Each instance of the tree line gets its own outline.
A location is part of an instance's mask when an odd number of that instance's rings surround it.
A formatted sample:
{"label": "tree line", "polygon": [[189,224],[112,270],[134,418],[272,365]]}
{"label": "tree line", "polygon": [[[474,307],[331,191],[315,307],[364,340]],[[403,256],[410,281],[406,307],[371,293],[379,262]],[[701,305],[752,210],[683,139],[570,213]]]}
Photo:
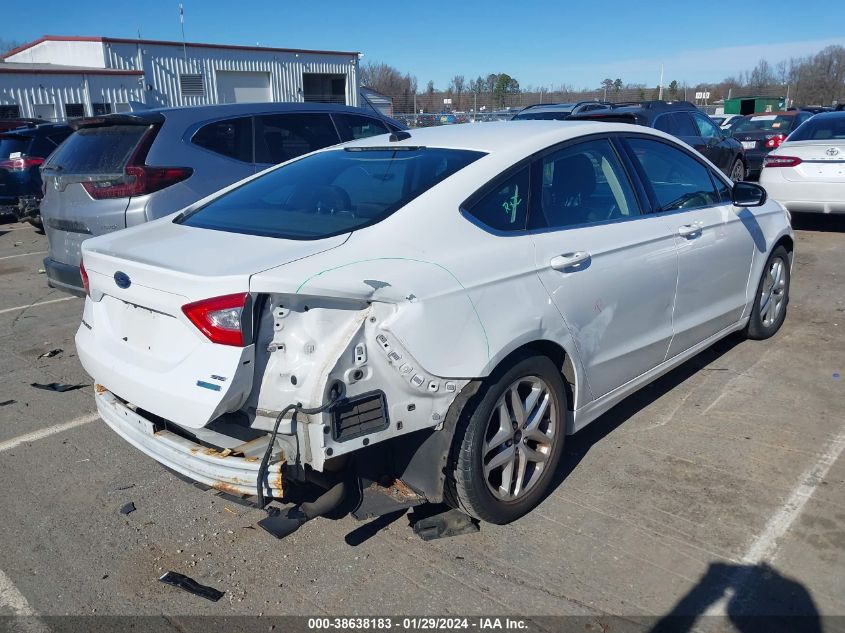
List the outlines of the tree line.
{"label": "tree line", "polygon": [[[626,83],[620,78],[605,78],[594,88],[576,89],[566,83],[555,86],[521,86],[518,80],[507,73],[493,73],[468,79],[462,74],[455,75],[445,87],[437,88],[430,79],[423,90],[417,91],[417,77],[380,62],[367,62],[358,69],[360,83],[392,98],[396,113],[425,112],[491,110],[535,104],[595,99],[614,102],[639,101],[659,98],[660,87],[637,83]],[[682,99],[695,100],[695,93],[709,93],[708,104],[724,98],[755,95],[786,98],[794,105],[828,105],[845,102],[845,47],[831,45],[814,54],[772,63],[762,58],[754,67],[713,83],[703,82],[692,84],[672,78],[663,88],[663,98],[671,100]],[[450,100],[452,104],[444,104],[444,99]]]}

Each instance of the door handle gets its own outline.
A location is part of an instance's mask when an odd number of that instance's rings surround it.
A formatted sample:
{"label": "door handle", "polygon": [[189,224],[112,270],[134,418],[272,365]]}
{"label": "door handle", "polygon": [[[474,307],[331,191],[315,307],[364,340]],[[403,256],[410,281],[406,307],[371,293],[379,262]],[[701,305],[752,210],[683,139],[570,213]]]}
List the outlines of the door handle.
{"label": "door handle", "polygon": [[554,257],[550,261],[550,267],[556,270],[560,271],[577,266],[588,261],[591,258],[590,253],[581,251],[562,254]]}
{"label": "door handle", "polygon": [[680,226],[678,229],[678,234],[683,237],[696,237],[701,234],[704,224],[703,222],[699,221],[689,224]]}

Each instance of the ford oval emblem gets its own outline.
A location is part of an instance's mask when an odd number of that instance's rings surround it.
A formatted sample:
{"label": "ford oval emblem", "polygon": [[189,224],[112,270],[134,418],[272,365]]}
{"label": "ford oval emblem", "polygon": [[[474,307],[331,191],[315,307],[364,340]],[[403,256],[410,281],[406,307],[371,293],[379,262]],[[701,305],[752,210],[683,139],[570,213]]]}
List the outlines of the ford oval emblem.
{"label": "ford oval emblem", "polygon": [[114,275],[114,279],[116,284],[119,288],[126,289],[131,285],[131,281],[128,275],[121,271],[117,271]]}

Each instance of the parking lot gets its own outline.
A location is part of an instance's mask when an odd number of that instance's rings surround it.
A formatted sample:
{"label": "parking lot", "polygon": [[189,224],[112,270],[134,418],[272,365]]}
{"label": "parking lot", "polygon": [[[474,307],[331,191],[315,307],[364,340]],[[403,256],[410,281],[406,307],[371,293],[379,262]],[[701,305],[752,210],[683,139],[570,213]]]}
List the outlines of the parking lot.
{"label": "parking lot", "polygon": [[[48,288],[40,270],[47,239],[24,224],[0,224],[0,373],[0,474],[4,487],[0,527],[0,615],[166,615],[174,630],[192,628],[184,616],[250,614],[581,615],[607,629],[608,618],[619,615],[635,629],[651,627],[657,617],[672,613],[845,615],[845,379],[840,377],[845,367],[845,224],[836,217],[796,221],[796,254],[788,319],[779,334],[764,343],[726,339],[620,404],[584,431],[568,439],[558,485],[539,508],[507,527],[484,524],[480,533],[425,543],[409,529],[407,518],[360,523],[351,518],[315,520],[282,542],[254,526],[264,514],[184,483],[114,435],[94,414],[91,381],[76,360],[73,341],[83,302]],[[220,602],[210,603],[157,581],[169,569],[226,592]],[[30,386],[55,382],[86,387],[61,393]],[[845,619],[828,618],[823,630],[845,630]],[[126,516],[118,511],[130,500],[137,509]]]}

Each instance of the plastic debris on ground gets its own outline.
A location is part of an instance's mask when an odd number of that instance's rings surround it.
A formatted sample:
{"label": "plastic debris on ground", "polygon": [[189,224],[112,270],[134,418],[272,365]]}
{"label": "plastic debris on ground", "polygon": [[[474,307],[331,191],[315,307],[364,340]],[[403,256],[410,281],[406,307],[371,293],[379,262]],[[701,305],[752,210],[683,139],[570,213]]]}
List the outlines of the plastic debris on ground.
{"label": "plastic debris on ground", "polygon": [[168,571],[159,578],[161,582],[178,588],[216,603],[225,593],[216,589],[201,584],[189,577],[174,571]]}
{"label": "plastic debris on ground", "polygon": [[35,383],[31,383],[31,386],[38,389],[57,392],[61,393],[74,390],[86,388],[91,385],[81,384],[66,384],[53,382],[48,384]]}

